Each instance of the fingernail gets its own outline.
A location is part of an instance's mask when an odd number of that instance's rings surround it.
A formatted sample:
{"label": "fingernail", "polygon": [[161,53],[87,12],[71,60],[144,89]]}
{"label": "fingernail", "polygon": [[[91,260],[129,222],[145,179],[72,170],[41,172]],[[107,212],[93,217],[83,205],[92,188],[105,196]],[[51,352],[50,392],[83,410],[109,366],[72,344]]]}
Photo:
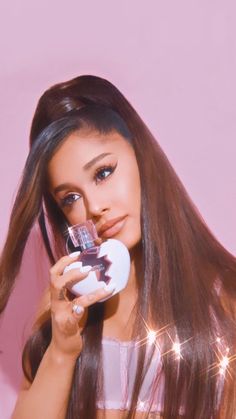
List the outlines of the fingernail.
{"label": "fingernail", "polygon": [[76,252],[71,253],[68,255],[72,258],[78,257],[79,256],[81,252],[80,251],[76,251]]}
{"label": "fingernail", "polygon": [[108,292],[111,292],[115,290],[116,286],[117,285],[113,282],[114,283],[110,283],[104,286],[103,289]]}
{"label": "fingernail", "polygon": [[82,273],[86,273],[90,271],[92,268],[91,266],[87,265],[86,266],[82,266],[80,269],[80,270]]}
{"label": "fingernail", "polygon": [[77,314],[81,314],[84,310],[85,309],[81,306],[76,304],[74,304],[72,308],[73,309],[71,310]]}

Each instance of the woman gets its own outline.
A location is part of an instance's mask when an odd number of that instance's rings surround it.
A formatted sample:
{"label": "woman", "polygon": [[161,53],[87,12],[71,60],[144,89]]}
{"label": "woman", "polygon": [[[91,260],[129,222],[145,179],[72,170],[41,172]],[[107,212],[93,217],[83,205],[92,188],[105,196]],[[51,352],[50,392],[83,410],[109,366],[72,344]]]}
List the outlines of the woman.
{"label": "woman", "polygon": [[[21,262],[22,253],[30,230],[38,217],[47,250],[53,265],[51,269],[50,293],[44,301],[32,335],[26,345],[23,357],[25,380],[12,419],[31,418],[101,418],[144,418],[149,417],[205,419],[211,418],[234,419],[236,413],[235,402],[234,357],[236,345],[235,310],[236,286],[236,260],[217,241],[204,223],[163,152],[143,122],[123,95],[108,81],[92,76],[81,76],[71,81],[52,87],[40,99],[34,118],[31,131],[31,148],[12,214],[9,233],[1,260],[1,308],[5,305]],[[65,267],[71,263],[71,256],[65,256],[65,226],[82,222],[89,218],[93,220],[98,230],[108,221],[115,220],[116,228],[107,234],[124,242],[130,251],[131,269],[127,287],[120,294],[108,299],[103,303],[95,304],[112,293],[112,289],[105,289],[87,296],[76,297],[67,294],[67,285],[87,276],[76,269],[63,274]]]}

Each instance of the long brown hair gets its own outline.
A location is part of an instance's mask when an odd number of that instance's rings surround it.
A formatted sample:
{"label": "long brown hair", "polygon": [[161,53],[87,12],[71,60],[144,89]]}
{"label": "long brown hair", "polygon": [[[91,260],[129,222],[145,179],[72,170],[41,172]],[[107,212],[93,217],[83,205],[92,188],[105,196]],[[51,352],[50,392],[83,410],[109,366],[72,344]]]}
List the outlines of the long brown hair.
{"label": "long brown hair", "polygon": [[[107,131],[123,127],[122,135],[133,145],[141,177],[142,202],[141,215],[143,271],[143,280],[138,283],[137,315],[133,335],[145,336],[145,327],[140,329],[140,319],[156,328],[169,331],[163,338],[163,373],[165,377],[163,419],[177,418],[181,411],[186,419],[234,419],[236,411],[236,386],[233,372],[219,381],[219,353],[217,343],[220,338],[229,349],[229,357],[236,352],[235,304],[236,300],[236,259],[216,239],[206,225],[160,147],[144,123],[130,104],[114,85],[106,80],[93,76],[81,76],[68,82],[54,86],[44,93],[38,104],[32,124],[30,139],[31,149],[26,165],[21,186],[13,208],[8,236],[1,259],[1,310],[5,306],[21,262],[22,254],[32,225],[38,218],[49,257],[53,261],[64,253],[63,231],[65,219],[46,191],[46,166],[57,146],[75,129],[80,129],[78,118],[86,119],[81,113],[87,113],[86,124],[100,130],[95,117],[99,108],[117,115],[117,126],[112,118],[110,126],[107,119]],[[101,364],[101,345],[104,308],[101,304],[91,307],[84,333],[84,349],[76,365],[67,418],[92,418],[96,416],[96,397],[101,390],[98,375]],[[50,310],[39,318],[32,336],[26,344],[23,359],[24,370],[27,377],[32,381],[51,338]],[[132,418],[136,408],[139,393],[145,374],[144,365],[145,345],[141,348],[130,410],[126,418]],[[181,345],[181,356],[177,363],[170,348],[170,342],[174,342],[177,338]],[[55,244],[50,240],[47,231],[43,199],[55,239]],[[80,391],[81,383],[91,390],[87,393]],[[30,371],[25,365],[30,363]],[[97,111],[91,114],[93,107]]]}

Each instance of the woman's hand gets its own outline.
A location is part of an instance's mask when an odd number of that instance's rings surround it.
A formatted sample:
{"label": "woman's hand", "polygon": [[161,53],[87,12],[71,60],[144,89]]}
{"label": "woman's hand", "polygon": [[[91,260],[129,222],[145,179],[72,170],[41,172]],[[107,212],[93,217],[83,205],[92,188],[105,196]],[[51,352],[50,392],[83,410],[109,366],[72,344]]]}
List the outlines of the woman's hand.
{"label": "woman's hand", "polygon": [[67,287],[72,285],[82,280],[87,276],[89,272],[81,272],[80,269],[73,269],[65,273],[63,273],[66,266],[75,261],[78,256],[74,257],[70,256],[63,256],[50,270],[51,282],[50,280],[51,302],[52,328],[52,340],[50,345],[55,352],[61,355],[68,355],[72,357],[77,358],[82,349],[82,341],[81,332],[85,324],[87,316],[87,307],[110,295],[113,291],[113,289],[102,288],[93,293],[77,297],[70,301],[67,297]]}

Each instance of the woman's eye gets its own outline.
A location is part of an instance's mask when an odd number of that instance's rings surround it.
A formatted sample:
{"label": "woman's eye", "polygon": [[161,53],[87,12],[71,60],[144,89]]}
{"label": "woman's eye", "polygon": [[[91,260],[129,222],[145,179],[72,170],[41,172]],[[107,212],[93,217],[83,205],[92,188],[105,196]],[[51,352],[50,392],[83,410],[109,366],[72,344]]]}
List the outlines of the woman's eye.
{"label": "woman's eye", "polygon": [[95,178],[96,181],[99,182],[105,179],[111,175],[114,171],[115,169],[116,168],[111,166],[108,166],[101,168],[96,171]]}
{"label": "woman's eye", "polygon": [[62,199],[61,200],[61,206],[63,207],[72,205],[73,203],[79,199],[80,199],[80,195],[78,194],[70,194],[68,195]]}

